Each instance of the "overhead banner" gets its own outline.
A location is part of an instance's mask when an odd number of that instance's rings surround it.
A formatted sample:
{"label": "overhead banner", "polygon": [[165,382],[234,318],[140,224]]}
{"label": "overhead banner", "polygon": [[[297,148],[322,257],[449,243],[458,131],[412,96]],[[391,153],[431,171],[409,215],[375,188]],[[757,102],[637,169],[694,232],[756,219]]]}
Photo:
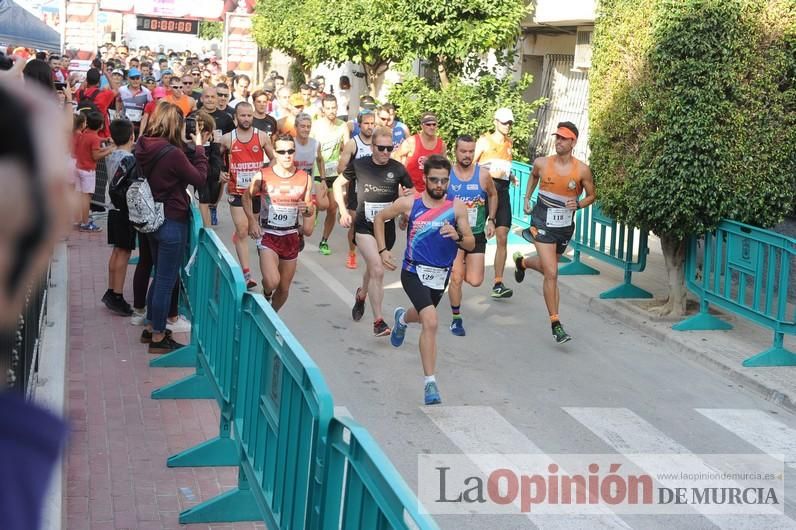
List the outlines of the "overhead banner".
{"label": "overhead banner", "polygon": [[247,14],[227,13],[224,31],[224,71],[234,71],[237,75],[244,74],[249,76],[253,86],[259,81],[257,71],[258,49],[252,35],[252,16]]}
{"label": "overhead banner", "polygon": [[[223,20],[224,13],[236,9],[238,0],[100,0],[100,10],[145,16],[158,17],[215,20]],[[245,3],[247,10],[249,9],[248,3]]]}

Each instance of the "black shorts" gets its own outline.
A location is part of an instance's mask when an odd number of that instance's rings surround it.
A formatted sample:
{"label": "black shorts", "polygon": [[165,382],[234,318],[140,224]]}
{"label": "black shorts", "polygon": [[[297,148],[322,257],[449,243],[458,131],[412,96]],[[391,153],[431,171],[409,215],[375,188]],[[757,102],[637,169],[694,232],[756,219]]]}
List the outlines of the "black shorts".
{"label": "black shorts", "polygon": [[[437,307],[444,293],[445,289],[439,290],[430,288],[422,284],[421,280],[416,273],[410,272],[402,268],[401,273],[401,283],[412,304],[418,313],[428,306],[432,306]],[[449,274],[445,284],[447,288],[447,285],[450,275]]]}
{"label": "black shorts", "polygon": [[221,182],[217,179],[208,179],[206,184],[196,189],[196,193],[200,204],[215,204],[218,200],[221,189]]}
{"label": "black shorts", "polygon": [[543,225],[539,227],[534,224],[530,227],[530,234],[533,239],[539,243],[552,244],[556,244],[556,253],[560,255],[564,253],[574,232],[574,223],[571,227],[565,228],[548,228]]}
{"label": "black shorts", "polygon": [[[511,204],[508,181],[497,179],[493,179],[493,181],[497,190],[498,200],[497,208],[495,218],[495,227],[505,227],[510,228],[512,224]],[[489,205],[487,199],[487,213],[489,210]]]}
{"label": "black shorts", "polygon": [[[228,202],[231,207],[242,207],[242,195],[238,195],[228,194]],[[254,215],[260,213],[260,202],[259,197],[252,197],[252,207]]]}
{"label": "black shorts", "polygon": [[478,234],[474,234],[475,240],[475,247],[470,251],[465,250],[465,255],[476,254],[485,254],[486,245],[487,241],[486,236],[484,232]]}
{"label": "black shorts", "polygon": [[115,247],[131,251],[136,248],[136,240],[138,232],[130,221],[128,215],[117,210],[109,210],[107,221],[107,242]]}
{"label": "black shorts", "polygon": [[[372,236],[374,235],[373,228],[373,224],[358,216],[353,220],[354,232],[354,242],[356,245],[356,234],[367,234]],[[386,248],[390,251],[393,247],[396,239],[395,222],[392,221],[385,223],[385,238]]]}

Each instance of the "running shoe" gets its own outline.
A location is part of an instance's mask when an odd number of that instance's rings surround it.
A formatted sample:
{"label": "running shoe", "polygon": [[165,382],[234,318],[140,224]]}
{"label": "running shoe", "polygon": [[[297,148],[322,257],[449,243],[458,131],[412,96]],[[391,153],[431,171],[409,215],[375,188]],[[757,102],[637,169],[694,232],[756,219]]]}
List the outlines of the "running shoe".
{"label": "running shoe", "polygon": [[383,319],[379,319],[374,321],[373,328],[373,332],[374,336],[379,337],[391,335],[391,330],[384,321]]}
{"label": "running shoe", "polygon": [[424,399],[425,405],[432,405],[441,403],[441,398],[436,382],[432,381],[425,384],[424,395]]}
{"label": "running shoe", "polygon": [[327,241],[326,240],[322,240],[319,245],[319,250],[320,254],[327,256],[331,254],[331,250],[330,249]]}
{"label": "running shoe", "polygon": [[247,290],[249,290],[250,291],[256,288],[258,284],[254,281],[250,279],[247,280],[247,286],[246,284]]}
{"label": "running shoe", "polygon": [[394,312],[394,317],[395,323],[390,336],[391,344],[395,347],[400,347],[404,341],[407,325],[399,322],[402,315],[405,315],[406,311],[403,307],[397,307]]}
{"label": "running shoe", "polygon": [[[140,339],[140,343],[148,344],[152,342],[152,333],[149,329],[144,329],[141,334]],[[172,331],[168,329],[165,332],[165,336],[169,337],[172,335]]]}
{"label": "running shoe", "polygon": [[166,334],[160,342],[150,342],[149,344],[148,353],[153,354],[164,354],[169,353],[186,346],[173,340],[170,335]]}
{"label": "running shoe", "polygon": [[96,225],[93,220],[90,220],[87,224],[82,224],[79,226],[79,230],[83,232],[101,232],[102,228]]}
{"label": "running shoe", "polygon": [[217,226],[218,224],[217,208],[215,207],[210,207],[209,210],[210,211],[211,223],[212,226]]}
{"label": "running shoe", "polygon": [[131,317],[130,322],[131,325],[138,326],[146,324],[147,321],[146,316],[146,310],[139,311],[134,309],[134,311]]}
{"label": "running shoe", "polygon": [[183,315],[179,315],[174,321],[168,320],[167,323],[169,327],[173,332],[182,333],[187,333],[191,331],[191,322]]}
{"label": "running shoe", "polygon": [[353,253],[349,252],[346,263],[346,267],[350,269],[355,269],[357,268],[357,264],[356,253]]}
{"label": "running shoe", "polygon": [[357,288],[355,296],[355,303],[352,309],[352,317],[354,321],[360,321],[364,314],[365,306],[365,298],[360,298],[361,288]]}
{"label": "running shoe", "polygon": [[463,320],[460,318],[454,318],[450,326],[450,330],[453,335],[460,336],[465,336],[466,334],[465,330],[463,326]]}
{"label": "running shoe", "polygon": [[525,275],[525,270],[522,263],[524,257],[521,252],[518,251],[513,254],[512,258],[515,264],[514,278],[517,283],[521,283],[524,279]]}
{"label": "running shoe", "polygon": [[508,298],[512,297],[513,293],[512,289],[508,288],[501,282],[494,284],[491,294],[491,298]]}
{"label": "running shoe", "polygon": [[117,296],[112,292],[106,292],[101,301],[104,303],[108,310],[117,315],[124,316],[132,316],[133,311],[123,298]]}
{"label": "running shoe", "polygon": [[561,344],[572,340],[572,337],[567,334],[560,323],[558,323],[552,328],[552,333],[557,343]]}

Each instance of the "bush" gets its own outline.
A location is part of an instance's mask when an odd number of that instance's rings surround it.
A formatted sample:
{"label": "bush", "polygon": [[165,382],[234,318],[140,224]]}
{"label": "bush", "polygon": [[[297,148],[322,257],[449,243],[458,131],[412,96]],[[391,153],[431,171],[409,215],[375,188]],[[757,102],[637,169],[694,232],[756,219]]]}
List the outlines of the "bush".
{"label": "bush", "polygon": [[397,107],[400,119],[413,131],[420,131],[420,117],[423,112],[434,112],[439,118],[439,133],[452,152],[456,137],[466,133],[476,137],[494,130],[494,111],[501,107],[510,107],[516,120],[511,135],[515,146],[514,160],[528,162],[527,146],[536,126],[536,120],[530,117],[542,102],[526,103],[522,97],[523,91],[531,84],[531,77],[526,75],[518,84],[508,79],[500,79],[490,74],[479,78],[475,84],[457,79],[452,80],[447,87],[441,88],[430,85],[426,79],[413,76],[391,88],[388,100]]}

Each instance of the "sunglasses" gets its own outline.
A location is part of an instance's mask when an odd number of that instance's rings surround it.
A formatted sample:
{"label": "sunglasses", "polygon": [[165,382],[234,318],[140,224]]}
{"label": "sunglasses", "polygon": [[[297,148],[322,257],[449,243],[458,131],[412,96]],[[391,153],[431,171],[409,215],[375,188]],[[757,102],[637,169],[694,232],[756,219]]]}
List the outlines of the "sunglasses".
{"label": "sunglasses", "polygon": [[432,177],[426,177],[429,183],[436,185],[440,184],[444,185],[448,185],[450,178]]}
{"label": "sunglasses", "polygon": [[169,87],[173,90],[180,90],[183,88],[179,85],[172,85]]}
{"label": "sunglasses", "polygon": [[289,149],[285,150],[275,150],[275,153],[282,155],[292,155],[294,154],[296,150],[294,149]]}
{"label": "sunglasses", "polygon": [[128,79],[131,80],[139,80],[142,78],[139,76],[129,76]]}
{"label": "sunglasses", "polygon": [[229,93],[217,93],[217,96],[220,97],[229,97]]}
{"label": "sunglasses", "polygon": [[183,81],[182,84],[188,86],[193,85],[193,82],[192,81],[188,82]]}
{"label": "sunglasses", "polygon": [[380,152],[385,152],[383,151],[391,152],[395,149],[393,145],[374,145],[375,148]]}
{"label": "sunglasses", "polygon": [[437,126],[437,122],[425,122],[427,123],[423,123],[423,125],[432,127],[436,127]]}
{"label": "sunglasses", "polygon": [[513,125],[513,121],[508,121],[504,122],[498,122],[505,126],[511,126]]}

